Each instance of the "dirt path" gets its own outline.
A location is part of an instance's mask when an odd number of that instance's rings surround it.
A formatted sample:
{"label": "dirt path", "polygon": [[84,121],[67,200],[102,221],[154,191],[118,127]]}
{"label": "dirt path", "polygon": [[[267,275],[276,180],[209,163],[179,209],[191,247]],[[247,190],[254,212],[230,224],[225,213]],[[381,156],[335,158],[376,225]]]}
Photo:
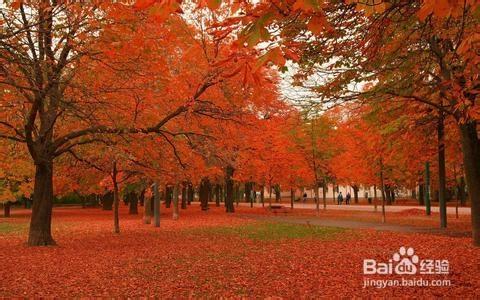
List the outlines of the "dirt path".
{"label": "dirt path", "polygon": [[[326,205],[328,210],[355,211],[359,211],[370,212],[374,211],[373,205],[358,205],[354,204],[348,205],[338,205],[330,203]],[[390,212],[400,212],[413,209],[418,209],[425,210],[425,207],[417,205],[389,205],[385,207],[387,213]],[[294,202],[294,209],[302,209],[315,210],[316,205],[312,203],[302,203]],[[459,215],[470,215],[471,211],[470,207],[459,207],[458,210]],[[455,207],[450,207],[450,205],[447,209],[447,214],[456,214]],[[285,202],[280,203],[272,203],[278,205],[282,205],[286,207],[290,207],[290,202]],[[431,211],[435,213],[439,212],[438,206],[432,206]],[[240,203],[240,206],[250,206],[250,203]],[[261,203],[254,203],[254,207],[262,207]],[[379,205],[377,210],[381,210],[381,206]],[[320,207],[323,208],[323,204],[321,202]],[[268,206],[267,202],[264,206]]]}
{"label": "dirt path", "polygon": [[362,221],[333,219],[325,219],[313,217],[289,216],[267,216],[248,214],[241,214],[239,217],[265,221],[270,221],[297,224],[307,224],[319,226],[334,227],[354,229],[373,229],[381,231],[403,232],[410,233],[420,233],[440,235],[454,237],[467,237],[471,236],[471,232],[465,231],[459,231],[445,230],[438,228],[426,227],[410,226],[404,225]]}

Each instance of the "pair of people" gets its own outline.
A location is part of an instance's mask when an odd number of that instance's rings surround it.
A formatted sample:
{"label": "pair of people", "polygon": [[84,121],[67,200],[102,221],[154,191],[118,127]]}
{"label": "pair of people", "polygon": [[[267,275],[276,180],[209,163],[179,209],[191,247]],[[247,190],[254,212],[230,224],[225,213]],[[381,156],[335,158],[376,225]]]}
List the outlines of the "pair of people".
{"label": "pair of people", "polygon": [[[342,192],[339,192],[338,197],[337,195],[337,199],[338,205],[341,205],[342,204],[344,199],[343,196]],[[347,194],[345,198],[346,205],[350,204],[351,196],[350,192],[347,192]]]}

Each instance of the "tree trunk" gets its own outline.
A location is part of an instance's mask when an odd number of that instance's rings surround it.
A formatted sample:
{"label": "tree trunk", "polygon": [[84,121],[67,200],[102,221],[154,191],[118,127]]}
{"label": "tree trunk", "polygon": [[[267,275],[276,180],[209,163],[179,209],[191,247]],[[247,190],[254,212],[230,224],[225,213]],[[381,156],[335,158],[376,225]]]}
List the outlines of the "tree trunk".
{"label": "tree trunk", "polygon": [[6,218],[10,217],[11,204],[12,203],[8,201],[3,204],[4,212],[4,217]]}
{"label": "tree trunk", "polygon": [[426,162],[425,165],[425,188],[424,192],[426,211],[426,215],[431,215],[431,211],[430,192],[430,166],[429,162]]}
{"label": "tree trunk", "polygon": [[220,207],[220,202],[221,198],[220,200],[221,194],[221,188],[220,184],[216,184],[215,187],[215,195],[216,207]]}
{"label": "tree trunk", "polygon": [[179,216],[179,208],[178,204],[179,192],[179,185],[177,184],[175,184],[173,191],[173,209],[172,216],[173,220],[178,220]]}
{"label": "tree trunk", "polygon": [[165,189],[165,204],[166,208],[170,208],[172,199],[172,187],[170,186],[166,186]]}
{"label": "tree trunk", "polygon": [[272,186],[270,181],[269,188],[269,208],[271,208],[272,204]]}
{"label": "tree trunk", "polygon": [[187,205],[191,205],[191,201],[192,203],[194,199],[194,188],[192,184],[190,183],[188,184],[187,201]]}
{"label": "tree trunk", "polygon": [[281,200],[281,189],[279,185],[277,184],[276,184],[274,189],[275,191],[275,199],[276,203],[279,203]]}
{"label": "tree trunk", "polygon": [[82,208],[86,208],[86,200],[84,196],[79,194],[76,192],[75,192],[79,197],[81,201],[81,204]]}
{"label": "tree trunk", "polygon": [[476,246],[480,246],[480,142],[478,136],[476,125],[476,122],[471,121],[460,125],[461,137],[463,154],[466,182],[471,203],[472,234],[473,240],[473,244]]}
{"label": "tree trunk", "polygon": [[[150,207],[152,214],[152,216],[154,216],[155,206],[155,200],[154,195],[153,193],[151,200],[151,209]],[[152,190],[153,192],[153,189]],[[161,200],[161,197],[160,198]]]}
{"label": "tree trunk", "polygon": [[440,113],[438,120],[437,132],[438,140],[438,181],[439,185],[438,196],[439,203],[440,221],[440,228],[447,228],[447,219],[446,196],[446,178],[445,155],[445,135],[444,120],[443,113]]}
{"label": "tree trunk", "polygon": [[240,190],[239,183],[236,183],[235,186],[235,200],[237,208],[239,206],[240,196]]}
{"label": "tree trunk", "polygon": [[290,199],[291,209],[295,208],[294,207],[295,190],[292,188],[291,187],[290,194]]}
{"label": "tree trunk", "polygon": [[385,201],[386,199],[385,192],[385,188],[383,172],[383,163],[381,160],[380,165],[380,181],[381,185],[382,203],[382,223],[385,223],[386,221]]}
{"label": "tree trunk", "polygon": [[145,192],[146,192],[145,188],[142,188],[141,192],[139,196],[139,200],[140,206],[144,206],[145,198]]}
{"label": "tree trunk", "polygon": [[185,182],[182,186],[181,199],[181,209],[186,209],[187,207],[187,185]]}
{"label": "tree trunk", "polygon": [[156,227],[160,227],[160,199],[159,186],[158,182],[155,182],[153,186],[154,202],[153,200],[154,211],[153,209],[154,221],[154,226]]}
{"label": "tree trunk", "polygon": [[137,215],[138,213],[138,200],[137,193],[132,191],[132,192],[129,193],[129,214],[132,215]]}
{"label": "tree trunk", "polygon": [[204,211],[208,210],[208,203],[210,196],[210,190],[209,185],[210,185],[209,181],[207,177],[203,177],[200,184],[199,196],[200,198],[201,210]]}
{"label": "tree trunk", "polygon": [[120,234],[119,219],[119,194],[117,178],[117,166],[115,161],[113,165],[112,178],[114,190],[114,232],[118,234],[119,232]]}
{"label": "tree trunk", "polygon": [[244,186],[243,188],[243,190],[241,186],[240,187],[240,191],[239,189],[240,195],[240,202],[244,202],[244,201],[246,202]]}
{"label": "tree trunk", "polygon": [[144,216],[143,221],[144,219],[144,224],[151,224],[151,217],[152,213],[151,206],[151,199],[150,197],[146,197],[144,201]]}
{"label": "tree trunk", "polygon": [[265,206],[264,199],[265,201],[264,194],[264,188],[265,188],[263,184],[260,188],[260,200],[263,208]]}
{"label": "tree trunk", "polygon": [[326,178],[324,178],[322,190],[323,206],[324,210],[326,210],[327,206],[326,200],[327,188],[327,183]]}
{"label": "tree trunk", "polygon": [[335,191],[335,184],[333,184],[332,187],[333,200],[334,204],[336,202]]}
{"label": "tree trunk", "polygon": [[34,188],[32,213],[29,232],[28,243],[29,246],[40,246],[55,245],[55,242],[52,237],[51,232],[51,222],[53,203],[53,161],[48,161],[50,162],[36,164]]}
{"label": "tree trunk", "polygon": [[352,186],[354,193],[354,203],[357,204],[359,203],[358,195],[359,187],[357,185],[353,185],[355,186]]}
{"label": "tree trunk", "polygon": [[112,191],[108,191],[105,195],[102,196],[102,209],[105,210],[112,210],[113,208],[113,193]]}
{"label": "tree trunk", "polygon": [[320,209],[319,188],[318,180],[317,182],[316,180],[314,187],[314,195],[316,208],[317,214],[319,213]]}
{"label": "tree trunk", "polygon": [[226,182],[225,181],[226,189],[225,207],[227,213],[233,213],[234,211],[234,185],[233,180],[234,168],[231,166],[227,166],[226,169],[226,174],[225,178]]}
{"label": "tree trunk", "polygon": [[386,201],[387,203],[385,204],[390,205],[392,204],[391,192],[390,188],[391,189],[390,185],[386,184],[388,185],[384,185],[384,193],[386,197]]}
{"label": "tree trunk", "polygon": [[251,184],[250,182],[246,182],[244,185],[245,195],[245,200],[247,203],[251,203],[251,207],[253,207],[253,202],[251,202]]}
{"label": "tree trunk", "polygon": [[249,194],[250,200],[250,206],[253,207],[255,202],[256,202],[256,197],[255,184],[254,182],[250,182],[250,196]]}
{"label": "tree trunk", "polygon": [[425,187],[424,189],[424,184],[419,184],[419,190],[418,195],[419,205],[423,206],[424,204],[425,206],[424,199],[424,193]]}
{"label": "tree trunk", "polygon": [[463,176],[461,176],[459,181],[457,189],[458,189],[457,193],[460,203],[461,206],[465,206],[466,205],[466,201],[465,184],[465,180]]}

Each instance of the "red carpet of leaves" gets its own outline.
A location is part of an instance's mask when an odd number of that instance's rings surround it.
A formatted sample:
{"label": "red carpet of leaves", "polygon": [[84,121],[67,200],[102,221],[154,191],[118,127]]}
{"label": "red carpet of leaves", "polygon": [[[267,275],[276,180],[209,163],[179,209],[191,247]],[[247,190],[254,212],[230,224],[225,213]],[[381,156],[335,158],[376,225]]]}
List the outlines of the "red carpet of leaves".
{"label": "red carpet of leaves", "polygon": [[[250,208],[241,208],[235,215],[226,215],[221,208],[213,208],[207,212],[200,212],[197,205],[182,211],[179,221],[171,221],[171,212],[163,207],[161,229],[141,224],[141,216],[128,216],[125,206],[121,209],[121,235],[113,235],[111,213],[97,209],[59,208],[54,210],[54,236],[59,246],[31,248],[25,246],[28,211],[14,210],[12,219],[0,219],[0,223],[7,223],[22,227],[20,231],[0,233],[0,259],[2,263],[0,270],[0,297],[21,297],[142,296],[158,296],[164,298],[210,297],[244,297],[251,298],[278,297],[282,298],[376,296],[421,297],[425,296],[480,297],[480,250],[471,246],[469,238],[456,238],[432,235],[383,232],[368,230],[349,230],[330,239],[295,239],[268,241],[251,240],[243,236],[199,234],[198,228],[217,226],[237,226],[255,221],[236,217],[242,213],[251,213]],[[452,287],[415,287],[363,288],[362,262],[366,257],[386,261],[402,246],[412,246],[421,258],[448,259],[450,263],[450,275],[424,275],[429,278],[446,278],[452,281]],[[265,213],[260,209],[254,209],[254,213]]]}

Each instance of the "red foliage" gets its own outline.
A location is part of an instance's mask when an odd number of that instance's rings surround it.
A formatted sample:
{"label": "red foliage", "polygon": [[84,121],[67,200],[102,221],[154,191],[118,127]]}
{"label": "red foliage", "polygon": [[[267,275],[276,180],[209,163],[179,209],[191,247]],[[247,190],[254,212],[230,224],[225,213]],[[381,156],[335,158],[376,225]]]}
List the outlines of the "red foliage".
{"label": "red foliage", "polygon": [[[477,267],[480,263],[479,250],[472,247],[470,239],[418,234],[395,233],[366,230],[343,233],[336,238],[324,240],[306,239],[294,239],[274,241],[254,241],[244,237],[232,235],[208,235],[191,229],[215,226],[232,226],[253,222],[239,216],[252,210],[240,207],[238,215],[225,215],[222,208],[202,212],[196,209],[181,210],[184,217],[175,222],[170,219],[170,211],[163,208],[161,228],[142,225],[139,216],[128,216],[126,211],[122,211],[122,235],[112,235],[110,213],[95,209],[81,209],[60,208],[55,210],[54,229],[59,246],[53,247],[27,248],[23,234],[8,233],[0,235],[0,258],[3,263],[0,273],[0,297],[20,296],[25,297],[140,296],[182,297],[283,297],[287,298],[310,297],[393,296],[401,297],[410,296],[479,296],[480,286]],[[422,258],[449,259],[451,270],[446,279],[451,279],[452,287],[394,288],[379,289],[373,288],[363,289],[362,261],[367,257],[387,261],[400,246],[412,246]],[[25,224],[28,216],[26,211],[15,211],[16,218],[8,222]],[[266,211],[258,208],[257,213]]]}

